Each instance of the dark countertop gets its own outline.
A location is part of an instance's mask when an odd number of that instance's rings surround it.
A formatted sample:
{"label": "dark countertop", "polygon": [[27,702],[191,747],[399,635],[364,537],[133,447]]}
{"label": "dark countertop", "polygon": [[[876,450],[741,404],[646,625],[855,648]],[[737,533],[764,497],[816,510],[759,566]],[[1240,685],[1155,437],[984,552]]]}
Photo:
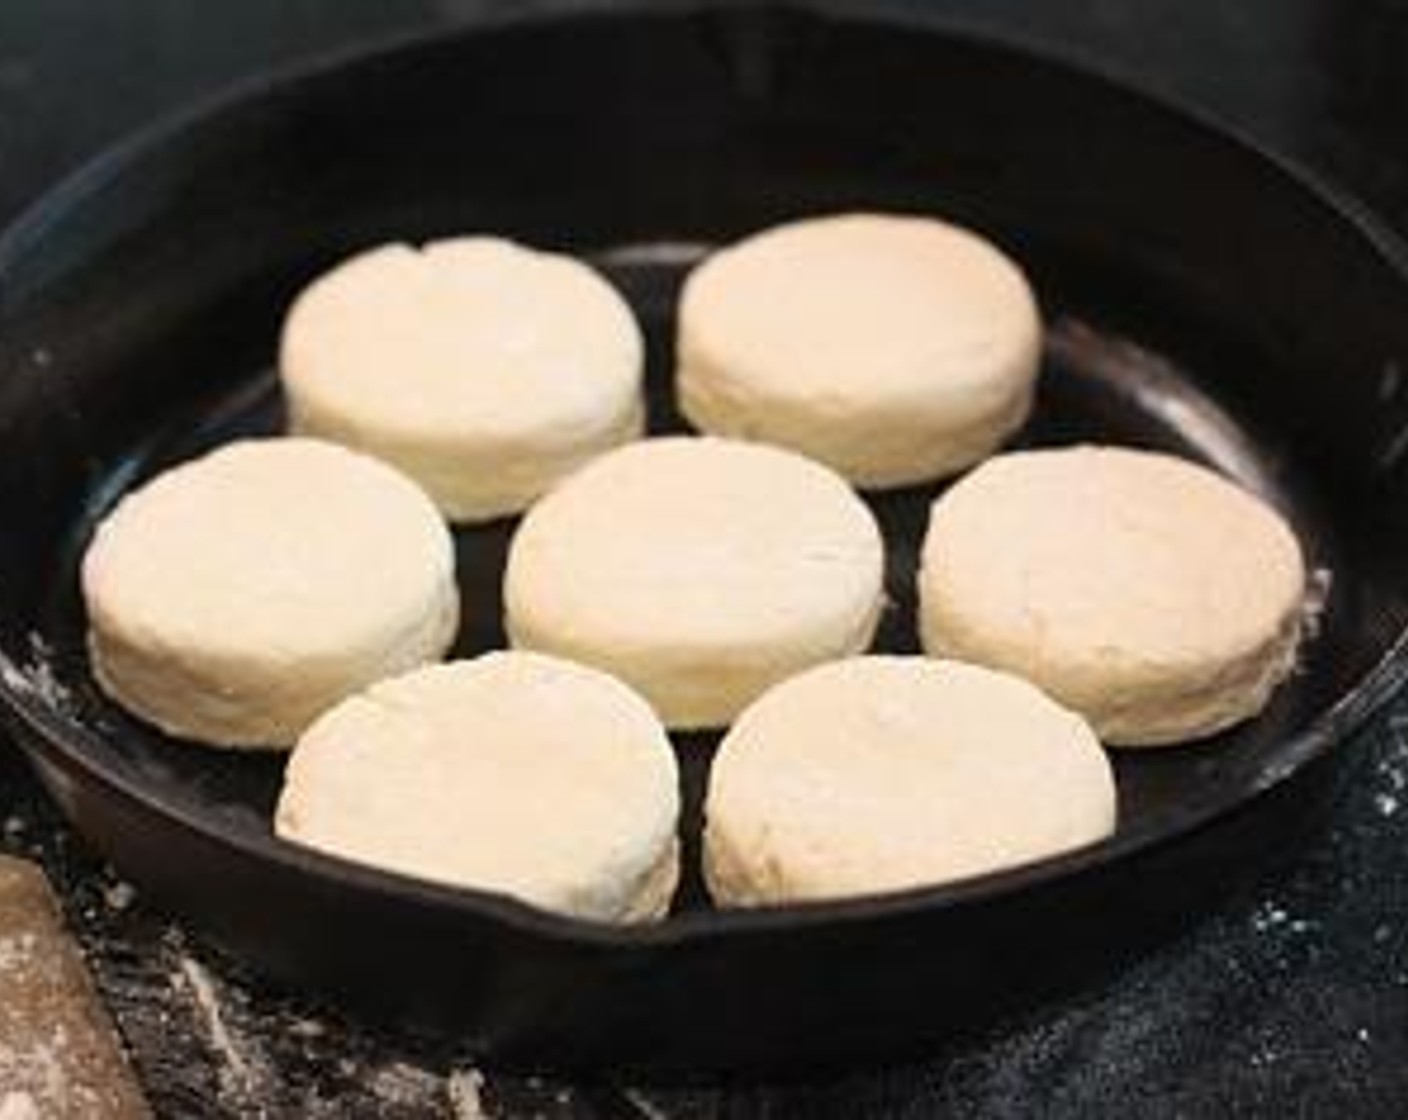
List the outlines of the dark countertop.
{"label": "dark countertop", "polygon": [[[160,1116],[465,1116],[478,1098],[491,1116],[742,1117],[771,1115],[1044,1116],[1394,1116],[1408,1114],[1408,710],[1407,697],[1346,750],[1352,755],[1324,832],[1285,866],[1181,939],[1067,1004],[1039,1009],[972,1045],[922,1064],[808,1085],[643,1090],[611,1082],[570,1086],[483,1073],[445,1044],[366,1031],[325,1010],[271,995],[188,941],[81,850],[43,800],[15,754],[0,747],[0,849],[41,855],[61,891]],[[1202,0],[1079,0],[1056,6],[932,2],[931,8],[969,25],[995,27],[1060,47],[1213,111],[1347,188],[1408,235],[1408,0]],[[6,220],[56,176],[125,130],[239,76],[338,44],[408,27],[453,23],[512,0],[243,0],[239,4],[197,5],[179,0],[7,0],[0,8],[0,220]]]}

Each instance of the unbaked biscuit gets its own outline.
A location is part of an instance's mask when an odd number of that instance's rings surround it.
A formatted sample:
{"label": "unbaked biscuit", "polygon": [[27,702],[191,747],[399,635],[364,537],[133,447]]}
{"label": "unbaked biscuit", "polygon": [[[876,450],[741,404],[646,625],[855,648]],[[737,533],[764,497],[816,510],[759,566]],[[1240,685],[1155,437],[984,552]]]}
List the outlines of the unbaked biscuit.
{"label": "unbaked biscuit", "polygon": [[385,464],[338,446],[305,438],[240,441],[167,471],[126,496],[98,528],[82,562],[81,584],[88,613],[90,661],[102,689],[138,716],[172,734],[221,747],[287,747],[324,709],[374,681],[440,657],[454,638],[459,614],[452,539],[432,503],[415,484]]}
{"label": "unbaked biscuit", "polygon": [[1041,327],[1034,297],[1018,266],[975,233],[933,219],[875,214],[851,214],[798,221],[764,231],[713,254],[688,277],[680,305],[677,377],[682,412],[705,432],[773,443],[810,455],[863,487],[895,487],[950,475],[992,452],[1028,416],[1039,362]]}
{"label": "unbaked biscuit", "polygon": [[675,757],[661,725],[641,698],[604,673],[557,659],[517,651],[425,668],[379,684],[328,712],[302,737],[290,760],[276,815],[276,830],[283,838],[339,856],[425,879],[505,893],[540,907],[610,922],[658,918],[667,911],[678,876],[678,793]]}
{"label": "unbaked biscuit", "polygon": [[496,237],[467,237],[432,242],[421,248],[391,244],[357,255],[310,284],[294,303],[284,325],[279,363],[293,431],[343,442],[384,459],[418,480],[450,520],[474,522],[520,512],[552,484],[600,451],[637,437],[643,432],[643,341],[630,308],[607,281],[586,265],[565,255],[541,252]]}
{"label": "unbaked biscuit", "polygon": [[908,656],[847,659],[813,669],[772,688],[740,715],[713,761],[706,804],[705,869],[710,892],[721,905],[742,906],[835,898],[935,885],[1029,862],[1097,841],[1112,832],[1117,813],[1110,765],[1086,722],[1017,677],[960,663]]}
{"label": "unbaked biscuit", "polygon": [[513,645],[566,656],[610,671],[642,692],[672,729],[722,726],[768,685],[814,663],[863,651],[871,640],[882,604],[883,546],[876,520],[843,480],[822,465],[780,449],[722,439],[677,437],[643,441],[607,454],[571,477],[531,509],[512,540],[505,578],[506,628]]}
{"label": "unbaked biscuit", "polygon": [[1211,470],[1169,455],[1106,446],[1014,453],[992,459],[953,486],[933,507],[919,578],[922,640],[931,654],[968,660],[1021,674],[1088,718],[1106,743],[1129,746],[1169,744],[1209,735],[1257,714],[1293,665],[1301,629],[1306,580],[1301,548],[1286,521],[1267,504]]}

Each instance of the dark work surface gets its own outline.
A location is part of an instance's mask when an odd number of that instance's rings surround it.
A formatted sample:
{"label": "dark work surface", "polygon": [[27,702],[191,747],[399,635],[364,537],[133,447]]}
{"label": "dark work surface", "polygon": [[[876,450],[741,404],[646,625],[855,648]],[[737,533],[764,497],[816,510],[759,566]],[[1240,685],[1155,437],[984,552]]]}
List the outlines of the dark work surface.
{"label": "dark work surface", "polygon": [[[1049,1116],[1400,1115],[1408,1108],[1408,700],[1350,745],[1333,814],[1322,834],[1248,893],[1185,938],[1067,1004],[1039,1009],[981,1041],[923,1064],[805,1085],[643,1088],[613,1082],[571,1086],[480,1071],[443,1041],[393,1037],[348,1024],[331,1011],[268,994],[173,930],[72,842],[11,753],[0,751],[0,848],[42,855],[61,889],[159,1114],[173,1116],[466,1116],[475,1097],[490,1115],[695,1117],[773,1115]],[[936,3],[931,7],[966,24],[997,27],[1059,46],[1214,111],[1338,181],[1408,233],[1408,4],[1402,0],[1243,0],[1235,4],[1173,0],[1083,0],[1055,6]],[[219,6],[164,0],[6,0],[0,7],[0,218],[7,219],[65,168],[128,128],[234,78],[338,44],[408,27],[454,22],[496,5],[455,0],[250,0]],[[1032,953],[1042,952],[1042,932],[1032,930]]]}

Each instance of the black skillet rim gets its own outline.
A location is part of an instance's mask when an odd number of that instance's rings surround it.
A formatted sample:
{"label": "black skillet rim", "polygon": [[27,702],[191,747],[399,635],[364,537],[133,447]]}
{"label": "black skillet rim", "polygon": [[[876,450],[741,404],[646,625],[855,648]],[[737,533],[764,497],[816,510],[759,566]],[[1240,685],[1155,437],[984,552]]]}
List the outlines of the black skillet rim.
{"label": "black skillet rim", "polygon": [[[1095,869],[1177,842],[1244,810],[1363,726],[1408,680],[1408,633],[1403,627],[1376,664],[1338,701],[1285,743],[1277,761],[1218,797],[1170,812],[1155,828],[1139,828],[1070,853],[945,885],[852,899],[681,914],[655,924],[613,926],[544,911],[495,892],[447,886],[369,867],[282,842],[272,834],[248,837],[214,826],[201,814],[169,802],[146,785],[107,769],[86,750],[98,736],[66,718],[24,684],[26,671],[0,649],[0,699],[36,736],[40,752],[144,813],[153,814],[239,854],[399,903],[446,909],[498,921],[534,937],[605,948],[668,947],[809,927],[861,923],[983,902]],[[642,0],[550,3],[468,17],[449,28],[415,29],[336,49],[232,83],[152,121],[103,149],[38,197],[0,235],[0,283],[78,203],[150,153],[253,100],[319,80],[328,74],[463,37],[571,20],[611,20],[618,17],[695,18],[721,12],[768,12],[846,22],[910,27],[989,52],[1002,54],[1106,88],[1112,95],[1140,102],[1144,109],[1192,125],[1258,161],[1354,232],[1408,286],[1408,248],[1369,210],[1311,171],[1194,104],[1150,87],[1079,52],[937,16],[910,0],[868,6],[845,0],[773,0],[764,4],[697,0],[658,5]]]}

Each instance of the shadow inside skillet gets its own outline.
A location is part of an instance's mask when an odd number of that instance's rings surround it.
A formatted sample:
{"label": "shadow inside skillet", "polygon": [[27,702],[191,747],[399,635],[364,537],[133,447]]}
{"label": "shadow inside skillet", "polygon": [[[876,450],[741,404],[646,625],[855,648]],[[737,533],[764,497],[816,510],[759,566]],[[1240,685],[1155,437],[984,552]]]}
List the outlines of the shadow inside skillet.
{"label": "shadow inside skillet", "polygon": [[[1278,765],[1280,747],[1345,687],[1340,648],[1352,641],[1341,605],[1347,589],[1333,582],[1337,556],[1333,529],[1309,485],[1288,473],[1281,456],[1198,386],[1216,380],[1216,362],[1250,360],[1236,351],[1170,355],[1129,339],[1139,322],[1107,324],[1100,307],[1083,301],[1080,274],[1033,268],[1049,326],[1037,408],[1015,447],[1106,441],[1180,453],[1218,468],[1275,503],[1291,518],[1325,597],[1316,628],[1303,647],[1298,672],[1280,688],[1262,716],[1207,741],[1173,748],[1115,751],[1122,833],[1164,831],[1177,814]],[[284,416],[275,378],[267,368],[253,367],[232,393],[198,403],[121,456],[95,481],[86,510],[70,527],[63,572],[40,607],[36,634],[49,682],[69,716],[98,731],[118,764],[138,772],[141,782],[238,832],[266,834],[282,775],[282,755],[228,753],[176,742],[131,717],[100,694],[87,669],[76,566],[95,522],[124,491],[154,473],[231,438],[280,432]],[[627,294],[647,333],[651,432],[687,430],[674,408],[670,383],[675,295],[686,271],[707,250],[703,245],[646,243],[608,248],[592,258]],[[882,523],[887,547],[887,592],[891,601],[874,648],[889,652],[917,652],[914,581],[929,506],[944,484],[866,496]],[[455,530],[464,619],[453,655],[470,656],[502,645],[500,578],[514,522]],[[701,804],[717,734],[673,735],[681,762],[685,815],[685,876],[675,910],[709,907],[697,870]],[[277,337],[277,316],[268,321],[267,339]]]}

